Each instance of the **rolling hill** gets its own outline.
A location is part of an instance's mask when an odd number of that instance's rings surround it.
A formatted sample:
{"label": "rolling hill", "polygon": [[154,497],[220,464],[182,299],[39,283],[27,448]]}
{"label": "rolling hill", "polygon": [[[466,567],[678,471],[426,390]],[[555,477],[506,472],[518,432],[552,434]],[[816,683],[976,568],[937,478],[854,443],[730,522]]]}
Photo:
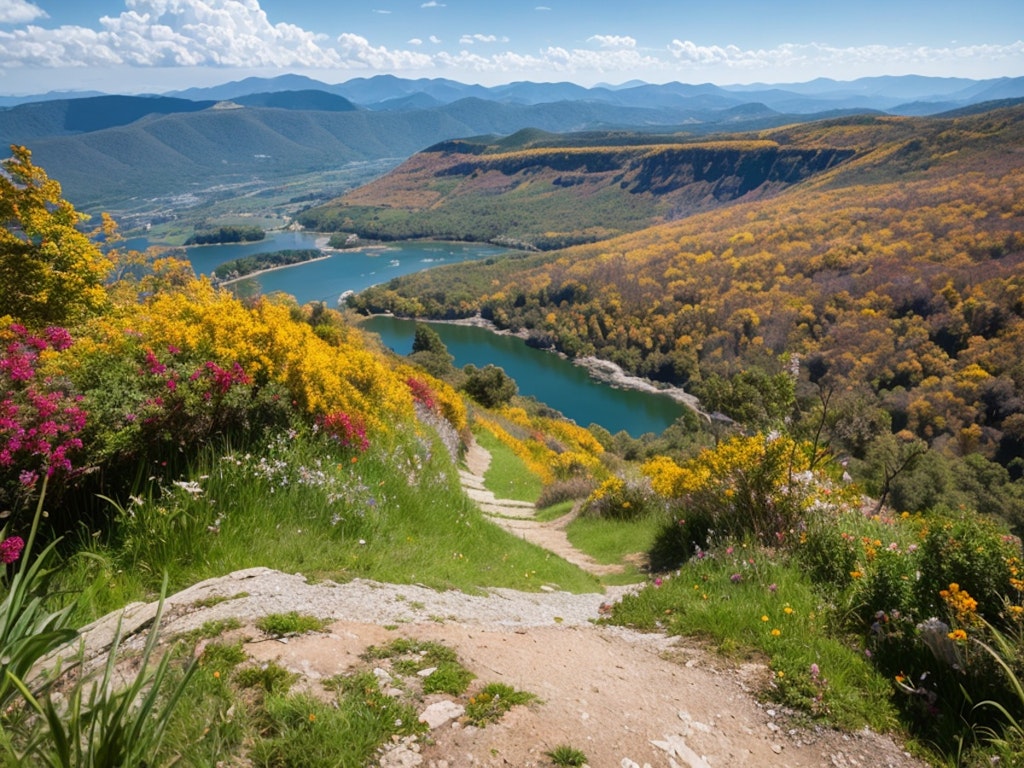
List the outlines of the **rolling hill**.
{"label": "rolling hill", "polygon": [[[1020,476],[1024,451],[1024,182],[1024,105],[958,118],[863,117],[791,126],[747,137],[786,146],[854,151],[852,157],[771,195],[755,197],[613,239],[560,252],[433,270],[368,290],[354,301],[360,310],[448,318],[479,313],[503,328],[527,332],[535,345],[550,346],[571,356],[596,355],[645,376],[691,387],[706,406],[746,421],[757,409],[771,378],[801,369],[801,381],[837,395],[829,407],[857,414],[862,434],[847,434],[849,448],[859,458],[880,423],[956,455],[978,454],[996,460]],[[512,217],[514,197],[505,196]]]}
{"label": "rolling hill", "polygon": [[698,142],[683,136],[627,133],[555,135],[528,129],[506,138],[495,137],[443,142],[415,155],[389,174],[330,203],[305,211],[298,219],[306,228],[351,232],[370,239],[432,238],[489,241],[542,250],[601,240],[739,200],[771,194],[855,156],[854,148],[784,146],[774,141],[753,140]]}
{"label": "rolling hill", "polygon": [[26,144],[81,209],[94,212],[158,197],[185,195],[243,184],[273,185],[298,175],[338,169],[349,162],[399,160],[447,139],[493,134],[507,135],[528,127],[553,132],[624,130],[699,135],[725,131],[750,131],[847,114],[902,110],[917,114],[972,107],[982,100],[1024,98],[1024,77],[977,81],[955,78],[872,78],[848,82],[821,80],[810,83],[744,87],[678,83],[583,87],[568,83],[517,82],[489,88],[442,79],[358,78],[332,86],[303,76],[288,75],[276,78],[257,78],[159,96],[94,96],[66,99],[55,93],[0,110],[0,144]]}

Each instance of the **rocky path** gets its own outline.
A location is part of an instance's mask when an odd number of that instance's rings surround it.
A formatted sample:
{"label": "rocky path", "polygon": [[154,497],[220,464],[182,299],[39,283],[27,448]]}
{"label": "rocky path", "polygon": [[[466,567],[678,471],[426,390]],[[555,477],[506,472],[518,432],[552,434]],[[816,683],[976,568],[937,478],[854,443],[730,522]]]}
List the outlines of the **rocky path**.
{"label": "rocky path", "polygon": [[491,461],[490,453],[474,441],[466,453],[466,468],[459,470],[463,487],[468,496],[475,501],[486,516],[513,535],[526,540],[552,552],[580,568],[597,576],[624,572],[623,566],[602,564],[572,545],[564,531],[575,515],[571,514],[550,522],[541,522],[535,519],[536,506],[528,502],[497,498],[484,487],[484,477]]}
{"label": "rocky path", "polygon": [[[612,593],[577,595],[559,591],[528,593],[494,588],[481,595],[367,581],[309,583],[303,576],[256,567],[199,583],[168,598],[162,633],[172,636],[217,619],[238,618],[244,627],[231,631],[256,663],[274,661],[299,674],[308,690],[316,690],[320,679],[365,668],[364,649],[402,637],[436,641],[452,647],[480,684],[502,682],[540,697],[538,704],[516,707],[497,723],[479,729],[459,721],[467,698],[433,694],[418,702],[421,718],[431,726],[428,736],[391,743],[372,764],[381,768],[551,768],[545,753],[562,744],[584,751],[592,768],[856,767],[924,768],[889,737],[863,731],[852,734],[794,724],[782,711],[759,703],[755,693],[767,683],[768,673],[761,664],[731,665],[687,640],[594,624]],[[481,485],[488,456],[474,449],[462,478],[467,491],[488,515],[517,533],[590,569],[601,567],[573,549],[560,528],[532,520],[531,506],[493,498]],[[100,663],[119,620],[129,645],[142,643],[157,606],[137,603],[84,629],[88,654]],[[261,615],[292,610],[332,620],[326,631],[276,641],[263,635],[253,624]]]}

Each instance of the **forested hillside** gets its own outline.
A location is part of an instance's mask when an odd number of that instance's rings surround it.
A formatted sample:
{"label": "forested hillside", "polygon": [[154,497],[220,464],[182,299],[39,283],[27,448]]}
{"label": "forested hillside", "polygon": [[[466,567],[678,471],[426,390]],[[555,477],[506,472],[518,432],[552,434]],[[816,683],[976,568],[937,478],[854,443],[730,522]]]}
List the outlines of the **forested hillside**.
{"label": "forested hillside", "polygon": [[762,132],[758,140],[857,152],[855,158],[769,198],[745,201],[609,241],[548,255],[514,258],[409,277],[369,291],[356,300],[361,309],[440,317],[481,314],[503,328],[528,330],[534,342],[574,356],[596,354],[641,375],[686,386],[700,395],[708,411],[719,410],[750,425],[787,417],[771,399],[767,384],[796,370],[806,393],[819,392],[828,419],[840,421],[845,448],[863,459],[875,437],[892,433],[922,440],[955,456],[989,456],[1019,476],[1024,452],[1024,184],[1024,107],[956,119],[863,118],[839,120]]}
{"label": "forested hillside", "polygon": [[554,135],[528,129],[505,139],[456,140],[444,142],[417,154],[384,177],[298,216],[304,226],[329,231],[347,231],[371,239],[431,238],[500,242],[544,250],[602,240],[731,202],[767,195],[821,172],[856,155],[854,148],[805,147],[768,140],[696,141],[682,133],[665,136],[630,133]]}

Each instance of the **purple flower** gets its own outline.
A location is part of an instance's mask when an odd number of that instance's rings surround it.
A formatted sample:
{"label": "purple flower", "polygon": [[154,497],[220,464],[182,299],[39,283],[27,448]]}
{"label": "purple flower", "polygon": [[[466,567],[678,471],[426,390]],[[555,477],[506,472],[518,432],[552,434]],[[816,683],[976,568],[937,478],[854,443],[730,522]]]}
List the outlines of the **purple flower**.
{"label": "purple flower", "polygon": [[768,586],[768,590],[772,593],[774,593],[778,590],[777,584],[773,583]]}
{"label": "purple flower", "polygon": [[18,560],[24,548],[24,541],[21,537],[15,536],[7,538],[0,543],[0,561],[4,564],[11,564]]}
{"label": "purple flower", "polygon": [[26,470],[21,471],[19,475],[19,482],[27,488],[33,487],[38,479],[38,474],[33,470]]}
{"label": "purple flower", "polygon": [[819,666],[815,663],[810,664],[810,674],[812,678],[816,680],[820,676],[820,671]]}
{"label": "purple flower", "polygon": [[733,583],[740,583],[742,580],[742,573],[735,573],[730,576],[730,581]]}

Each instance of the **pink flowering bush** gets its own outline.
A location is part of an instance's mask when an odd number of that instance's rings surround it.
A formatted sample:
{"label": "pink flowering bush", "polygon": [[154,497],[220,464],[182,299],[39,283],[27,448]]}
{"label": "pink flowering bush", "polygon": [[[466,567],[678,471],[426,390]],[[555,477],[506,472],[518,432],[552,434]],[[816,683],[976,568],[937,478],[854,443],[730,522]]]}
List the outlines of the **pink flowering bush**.
{"label": "pink flowering bush", "polygon": [[0,359],[0,504],[16,511],[32,496],[41,476],[68,475],[73,471],[72,463],[83,447],[81,434],[87,423],[87,412],[82,406],[82,397],[69,391],[68,385],[40,372],[40,357],[48,351],[61,352],[72,345],[71,335],[63,328],[51,327],[38,334],[31,333],[23,325],[11,324],[3,335],[6,339]]}
{"label": "pink flowering bush", "polygon": [[218,439],[239,439],[287,424],[291,416],[291,401],[279,386],[265,383],[260,387],[238,362],[226,364],[170,346],[158,349],[138,344],[139,340],[126,333],[122,355],[116,358],[106,352],[85,357],[76,377],[96,418],[86,441],[96,461],[112,471],[132,474],[139,463],[173,461],[193,455],[196,449]]}
{"label": "pink flowering bush", "polygon": [[342,412],[337,412],[321,416],[317,420],[317,425],[324,433],[338,442],[344,447],[364,451],[369,448],[369,442],[366,435],[366,429],[360,420]]}

